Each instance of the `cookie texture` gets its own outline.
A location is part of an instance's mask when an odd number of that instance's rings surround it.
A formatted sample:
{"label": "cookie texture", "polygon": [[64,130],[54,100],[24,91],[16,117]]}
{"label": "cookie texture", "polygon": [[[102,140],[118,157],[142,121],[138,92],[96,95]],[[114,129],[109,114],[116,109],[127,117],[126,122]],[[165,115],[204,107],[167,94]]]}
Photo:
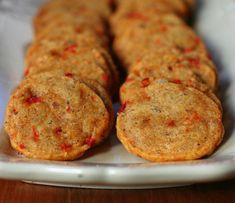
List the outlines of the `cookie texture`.
{"label": "cookie texture", "polygon": [[124,104],[126,105],[119,114],[117,122],[117,134],[120,140],[128,151],[146,159],[152,161],[173,161],[197,159],[209,155],[217,148],[223,137],[223,128],[221,111],[213,100],[201,92],[193,88],[171,83],[155,83],[146,88],[145,92],[149,97],[148,99],[134,104]]}
{"label": "cookie texture", "polygon": [[75,77],[71,77],[55,75],[53,72],[47,72],[26,78],[21,84],[11,97],[7,108],[6,115],[5,128],[10,137],[11,144],[13,148],[30,158],[54,160],[73,160],[79,158],[86,150],[99,143],[106,137],[110,129],[109,123],[112,115],[108,111],[103,101],[92,89]]}

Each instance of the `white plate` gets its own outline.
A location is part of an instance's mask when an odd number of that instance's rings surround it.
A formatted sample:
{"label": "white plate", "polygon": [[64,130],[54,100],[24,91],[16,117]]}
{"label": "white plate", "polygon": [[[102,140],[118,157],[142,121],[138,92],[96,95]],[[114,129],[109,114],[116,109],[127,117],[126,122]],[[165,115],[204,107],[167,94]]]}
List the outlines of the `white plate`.
{"label": "white plate", "polygon": [[[127,152],[116,138],[115,133],[103,145],[92,150],[84,157],[78,161],[68,162],[40,161],[27,159],[16,154],[11,148],[7,137],[3,129],[4,112],[11,91],[18,84],[22,77],[24,53],[27,46],[30,42],[32,38],[31,19],[35,9],[34,1],[16,1],[2,0],[0,3],[0,8],[5,8],[0,10],[0,130],[0,178],[23,180],[30,182],[43,184],[82,187],[95,188],[144,188],[165,187],[226,179],[235,177],[235,136],[234,127],[235,93],[235,69],[235,57],[233,56],[235,52],[235,4],[233,0],[224,0],[204,1],[197,19],[197,27],[199,32],[206,40],[218,65],[221,81],[221,94],[223,103],[225,107],[225,118],[226,136],[224,141],[220,148],[210,157],[202,160],[172,163],[160,163],[156,164],[150,163],[132,155]],[[14,6],[10,3],[13,2]]]}

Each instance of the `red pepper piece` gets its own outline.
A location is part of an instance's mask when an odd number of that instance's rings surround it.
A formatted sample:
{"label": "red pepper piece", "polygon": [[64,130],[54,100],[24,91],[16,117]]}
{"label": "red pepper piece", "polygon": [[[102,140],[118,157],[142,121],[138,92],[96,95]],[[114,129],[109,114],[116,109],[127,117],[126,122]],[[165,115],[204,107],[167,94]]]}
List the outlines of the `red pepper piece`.
{"label": "red pepper piece", "polygon": [[91,97],[93,102],[96,102],[96,98],[97,100],[96,96],[93,96]]}
{"label": "red pepper piece", "polygon": [[202,117],[196,112],[192,114],[192,120],[198,122],[200,122],[202,119]]}
{"label": "red pepper piece", "polygon": [[73,78],[74,74],[70,73],[71,72],[66,72],[64,75],[67,77]]}
{"label": "red pepper piece", "polygon": [[146,78],[141,81],[142,87],[146,87],[149,86],[150,82],[149,78]]}
{"label": "red pepper piece", "polygon": [[200,60],[196,58],[191,58],[187,60],[189,61],[191,65],[195,66],[199,66],[200,62]]}
{"label": "red pepper piece", "polygon": [[161,25],[160,30],[161,32],[165,32],[168,31],[168,27],[165,25]]}
{"label": "red pepper piece", "polygon": [[15,114],[19,113],[18,112],[14,107],[13,112]]}
{"label": "red pepper piece", "polygon": [[71,112],[71,107],[68,105],[66,108],[66,112]]}
{"label": "red pepper piece", "polygon": [[195,41],[196,44],[200,44],[201,40],[199,37],[196,37],[194,41]]}
{"label": "red pepper piece", "polygon": [[24,75],[25,76],[27,76],[29,73],[29,68],[27,68],[29,67],[25,68]]}
{"label": "red pepper piece", "polygon": [[78,45],[77,47],[77,44],[72,44],[68,46],[64,49],[65,52],[76,53]]}
{"label": "red pepper piece", "polygon": [[187,124],[191,124],[202,121],[202,117],[196,112],[193,112],[190,116],[186,117],[185,122]]}
{"label": "red pepper piece", "polygon": [[29,97],[25,99],[25,103],[27,103],[29,105],[36,103],[41,103],[42,102],[42,98],[39,97],[31,94],[30,95]]}
{"label": "red pepper piece", "polygon": [[119,113],[120,113],[124,112],[127,106],[127,102],[124,102],[120,108],[118,112]]}
{"label": "red pepper piece", "polygon": [[173,83],[178,84],[182,84],[182,81],[178,79],[174,79],[176,80],[172,80]]}
{"label": "red pepper piece", "polygon": [[191,48],[185,48],[184,51],[184,53],[190,53],[194,50]]}
{"label": "red pepper piece", "polygon": [[60,136],[62,132],[62,128],[60,127],[56,128],[55,127],[54,131],[53,131],[56,136]]}
{"label": "red pepper piece", "polygon": [[86,144],[91,147],[92,146],[94,145],[95,141],[93,137],[92,136],[88,136],[90,137],[86,138],[85,143]]}
{"label": "red pepper piece", "polygon": [[66,152],[70,151],[72,147],[72,146],[73,145],[64,143],[60,145],[61,150],[62,150]]}
{"label": "red pepper piece", "polygon": [[175,127],[176,125],[175,121],[173,120],[168,120],[166,123],[168,127]]}
{"label": "red pepper piece", "polygon": [[104,73],[105,74],[101,74],[103,75],[101,76],[103,81],[107,81],[105,82],[109,81],[109,76],[108,75]]}
{"label": "red pepper piece", "polygon": [[123,85],[120,89],[120,92],[125,93],[126,91],[126,89]]}
{"label": "red pepper piece", "polygon": [[24,144],[20,144],[19,147],[21,150],[25,149],[26,148]]}
{"label": "red pepper piece", "polygon": [[39,139],[39,134],[35,127],[36,126],[32,126],[32,129],[33,139],[36,143]]}

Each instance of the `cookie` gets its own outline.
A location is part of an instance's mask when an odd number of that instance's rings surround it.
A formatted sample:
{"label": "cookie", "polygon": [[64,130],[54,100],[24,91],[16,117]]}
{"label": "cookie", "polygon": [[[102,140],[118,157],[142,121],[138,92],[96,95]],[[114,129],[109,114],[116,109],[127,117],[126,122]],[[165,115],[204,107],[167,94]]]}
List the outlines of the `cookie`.
{"label": "cookie", "polygon": [[107,131],[111,132],[112,128],[113,130],[114,122],[114,111],[113,107],[112,102],[109,95],[107,93],[105,89],[100,85],[96,82],[92,80],[86,80],[82,79],[84,80],[80,80],[84,83],[94,91],[95,91],[96,94],[102,99],[104,104],[105,104],[107,110],[108,110],[110,117],[109,126],[109,130]]}
{"label": "cookie", "polygon": [[150,100],[150,98],[148,94],[146,94],[145,88],[152,83],[156,82],[157,81],[161,81],[165,82],[165,81],[194,88],[202,92],[213,100],[218,106],[222,113],[222,110],[223,112],[222,106],[220,101],[210,88],[206,85],[197,80],[198,79],[193,77],[191,78],[186,79],[188,80],[183,80],[171,78],[166,79],[166,77],[164,78],[157,78],[151,77],[145,78],[137,77],[130,73],[125,83],[121,86],[119,96],[120,94],[120,100],[122,104],[128,103],[129,104],[137,103],[143,100]]}
{"label": "cookie", "polygon": [[166,82],[167,83],[156,83],[152,84],[145,89],[150,98],[149,100],[144,100],[136,104],[130,104],[126,103],[120,110],[117,120],[117,135],[119,139],[128,151],[145,159],[153,162],[170,161],[181,161],[198,159],[211,154],[218,146],[221,142],[224,132],[223,128],[221,111],[215,102],[205,94],[193,88]]}
{"label": "cookie", "polygon": [[52,39],[46,40],[36,41],[32,44],[28,51],[25,62],[25,72],[26,76],[54,69],[61,69],[69,73],[75,74],[82,78],[91,79],[96,81],[104,87],[108,91],[110,91],[112,86],[113,81],[110,69],[103,58],[97,55],[100,51],[96,48],[80,48],[78,43],[68,39],[65,41],[61,39]]}
{"label": "cookie", "polygon": [[98,36],[96,33],[89,29],[82,29],[82,27],[78,28],[79,27],[68,24],[60,26],[59,27],[52,24],[51,26],[45,28],[35,37],[35,41],[47,40],[56,39],[73,39],[73,41],[75,41],[79,42],[79,46],[93,47],[102,47],[108,50],[109,48],[109,41],[107,36],[106,35]]}
{"label": "cookie", "polygon": [[118,7],[117,12],[116,12],[119,17],[116,19],[119,20],[123,16],[130,11],[134,12],[138,12],[149,11],[145,14],[151,13],[155,13],[157,15],[159,15],[167,13],[173,13],[182,17],[183,18],[187,18],[189,9],[187,5],[184,1],[180,0],[157,0],[159,1],[153,0],[148,0],[144,1],[138,0],[129,0],[127,1],[122,1],[118,2]]}
{"label": "cookie", "polygon": [[80,1],[75,0],[69,1],[63,0],[59,0],[57,1],[50,1],[43,5],[38,12],[34,20],[34,23],[36,26],[43,23],[43,22],[47,21],[48,16],[49,16],[53,13],[57,13],[74,15],[74,17],[77,16],[84,16],[88,14],[91,16],[93,15],[94,17],[98,16],[107,18],[110,14],[111,11],[108,2],[104,0],[99,1],[99,4],[96,4],[94,0],[78,0]]}
{"label": "cookie", "polygon": [[195,80],[205,84],[213,90],[215,91],[217,87],[218,83],[218,75],[214,67],[208,59],[203,61],[197,58],[193,59],[194,58],[188,58],[184,55],[178,52],[172,52],[168,51],[166,52],[154,53],[147,54],[140,60],[130,68],[130,74],[141,77],[142,79],[150,77],[159,78],[165,78],[169,80],[179,80],[184,81]]}
{"label": "cookie", "polygon": [[34,19],[34,24],[35,34],[38,34],[43,30],[48,27],[54,26],[54,27],[58,26],[71,25],[77,28],[78,32],[81,29],[88,29],[93,31],[98,35],[104,35],[105,31],[105,26],[104,21],[101,17],[96,15],[95,16],[93,12],[80,13],[82,12],[76,13],[65,12],[58,10],[54,10],[48,13],[43,17],[40,16]]}
{"label": "cookie", "polygon": [[[145,27],[140,24],[134,24],[125,30],[120,36],[116,36],[114,43],[114,49],[121,58],[126,62],[128,66],[132,65],[132,62],[137,60],[143,56],[147,50],[148,52],[153,51],[159,51],[163,49],[176,49],[183,54],[189,58],[195,59],[196,58],[200,58],[200,60],[204,60],[208,59],[208,52],[205,46],[198,36],[193,32],[190,28],[183,24],[179,25],[175,24],[174,25],[160,24],[153,25],[152,23],[145,23]],[[149,37],[142,37],[147,36]]]}
{"label": "cookie", "polygon": [[111,29],[113,33],[114,33],[116,37],[120,35],[131,27],[140,26],[144,27],[150,23],[151,23],[153,27],[154,25],[159,24],[166,24],[170,25],[179,24],[183,24],[184,22],[182,19],[175,15],[171,13],[161,14],[162,15],[157,15],[154,13],[147,13],[144,11],[140,12],[136,12],[130,11],[123,15],[120,19],[116,12],[110,19]]}
{"label": "cookie", "polygon": [[100,143],[109,133],[111,120],[110,115],[103,101],[92,89],[75,77],[59,76],[52,72],[47,72],[40,74],[34,75],[25,79],[11,97],[6,111],[5,128],[10,137],[12,147],[29,158],[53,160],[73,160],[79,158],[89,149],[93,146]]}

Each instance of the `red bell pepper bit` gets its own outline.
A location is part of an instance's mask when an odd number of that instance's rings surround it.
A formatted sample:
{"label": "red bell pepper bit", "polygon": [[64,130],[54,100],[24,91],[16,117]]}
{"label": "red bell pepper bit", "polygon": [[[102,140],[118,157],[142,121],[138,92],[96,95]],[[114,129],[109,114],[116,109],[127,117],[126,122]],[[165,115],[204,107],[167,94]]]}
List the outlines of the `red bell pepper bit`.
{"label": "red bell pepper bit", "polygon": [[71,72],[67,72],[64,74],[66,77],[73,78],[74,74],[70,73]]}
{"label": "red bell pepper bit", "polygon": [[13,112],[15,114],[15,116],[18,112],[14,107]]}
{"label": "red bell pepper bit", "polygon": [[109,76],[108,75],[104,73],[105,74],[101,74],[103,75],[101,76],[103,81],[107,81],[105,82],[109,81]]}
{"label": "red bell pepper bit", "polygon": [[149,78],[146,78],[141,81],[142,87],[146,87],[149,86],[150,82]]}
{"label": "red bell pepper bit", "polygon": [[71,108],[68,104],[68,106],[66,106],[66,112],[69,112],[67,113],[71,112]]}
{"label": "red bell pepper bit", "polygon": [[160,27],[160,31],[163,32],[167,32],[168,31],[168,27],[165,25],[161,25]]}
{"label": "red bell pepper bit", "polygon": [[24,76],[27,76],[29,73],[29,68],[27,68],[29,67],[25,68],[24,72]]}
{"label": "red bell pepper bit", "polygon": [[72,146],[73,145],[64,143],[60,145],[61,150],[67,152],[71,150],[72,148]]}
{"label": "red bell pepper bit", "polygon": [[191,124],[202,121],[202,117],[196,112],[193,112],[191,115],[186,117],[185,119],[185,123],[187,124]]}
{"label": "red bell pepper bit", "polygon": [[127,106],[127,103],[129,102],[124,102],[120,108],[118,112],[119,113],[123,113],[125,110]]}
{"label": "red bell pepper bit", "polygon": [[196,44],[200,44],[201,43],[201,39],[198,37],[196,37],[194,41],[195,41]]}
{"label": "red bell pepper bit", "polygon": [[94,145],[95,141],[93,137],[91,136],[90,136],[86,138],[85,143],[86,144],[91,147],[92,146]]}
{"label": "red bell pepper bit", "polygon": [[32,126],[32,129],[33,139],[36,143],[39,139],[39,134],[35,127],[36,126]]}
{"label": "red bell pepper bit", "polygon": [[167,126],[170,127],[175,127],[176,125],[175,121],[173,120],[168,120],[166,123]]}
{"label": "red bell pepper bit", "polygon": [[194,50],[191,48],[185,48],[184,51],[184,53],[190,53]]}
{"label": "red bell pepper bit", "polygon": [[31,105],[37,103],[41,103],[42,102],[42,98],[31,94],[30,95],[29,97],[25,99],[25,103],[29,105]]}
{"label": "red bell pepper bit", "polygon": [[62,132],[62,128],[60,127],[58,127],[53,130],[55,131],[53,131],[56,136],[60,136]]}
{"label": "red bell pepper bit", "polygon": [[182,84],[182,81],[178,79],[174,79],[176,80],[172,80],[173,83],[178,84]]}
{"label": "red bell pepper bit", "polygon": [[120,92],[125,93],[126,91],[125,85],[124,87],[123,85],[120,89]]}
{"label": "red bell pepper bit", "polygon": [[200,60],[197,58],[189,58],[188,60],[191,65],[198,67],[200,64]]}
{"label": "red bell pepper bit", "polygon": [[65,52],[76,53],[77,51],[77,46],[78,48],[77,44],[72,44],[68,46],[64,49]]}
{"label": "red bell pepper bit", "polygon": [[196,111],[195,113],[193,113],[191,118],[192,118],[193,121],[199,122],[203,119],[202,118]]}
{"label": "red bell pepper bit", "polygon": [[26,148],[24,144],[20,144],[19,147],[21,150],[25,149]]}
{"label": "red bell pepper bit", "polygon": [[96,98],[97,100],[96,96],[93,96],[91,97],[93,102],[96,102]]}
{"label": "red bell pepper bit", "polygon": [[131,12],[127,14],[127,18],[130,19],[134,19],[139,20],[148,21],[148,18],[142,14],[137,12]]}

